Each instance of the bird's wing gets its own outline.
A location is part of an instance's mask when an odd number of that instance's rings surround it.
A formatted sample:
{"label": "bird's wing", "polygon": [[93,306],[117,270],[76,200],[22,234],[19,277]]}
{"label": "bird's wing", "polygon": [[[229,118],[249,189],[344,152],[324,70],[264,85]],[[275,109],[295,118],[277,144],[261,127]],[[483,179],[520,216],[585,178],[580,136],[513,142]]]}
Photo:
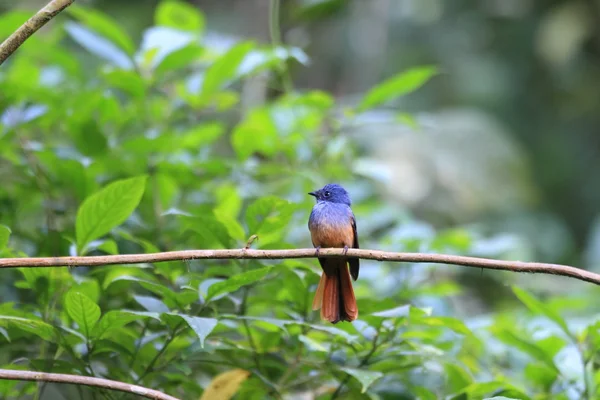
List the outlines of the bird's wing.
{"label": "bird's wing", "polygon": [[[359,275],[359,258],[349,258],[348,261],[349,262],[351,275],[354,280],[357,280]],[[351,222],[353,230],[354,237],[353,241],[353,245],[352,247],[357,249],[359,248],[359,244],[357,231],[356,222],[354,215],[352,214],[351,218]]]}

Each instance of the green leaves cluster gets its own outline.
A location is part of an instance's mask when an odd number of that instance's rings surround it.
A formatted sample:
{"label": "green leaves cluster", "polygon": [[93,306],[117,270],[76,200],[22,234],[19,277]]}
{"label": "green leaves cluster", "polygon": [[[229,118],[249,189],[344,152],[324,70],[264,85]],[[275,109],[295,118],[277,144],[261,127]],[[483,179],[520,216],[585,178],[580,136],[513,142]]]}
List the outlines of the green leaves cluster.
{"label": "green leaves cluster", "polygon": [[[273,249],[310,246],[306,222],[313,201],[305,193],[327,181],[347,182],[358,193],[373,193],[374,182],[348,177],[359,146],[338,130],[348,116],[391,104],[399,97],[418,89],[438,73],[432,66],[410,68],[372,88],[344,118],[331,94],[321,91],[283,92],[280,74],[292,65],[308,63],[308,56],[299,48],[266,46],[243,40],[224,49],[205,39],[206,17],[195,7],[183,1],[160,1],[154,12],[154,25],[145,31],[139,46],[127,29],[100,11],[78,4],[67,9],[71,19],[41,39],[35,36],[0,70],[0,173],[0,257],[117,254],[199,248],[241,248],[255,234],[254,247]],[[90,268],[26,268],[2,271],[0,287],[0,360],[5,367],[102,376],[159,389],[182,398],[197,398],[217,391],[224,376],[236,382],[228,388],[241,399],[279,398],[309,392],[320,398],[372,399],[376,398],[465,399],[498,398],[529,399],[567,399],[572,391],[593,398],[598,395],[599,324],[595,322],[577,331],[561,316],[564,310],[515,287],[514,294],[531,313],[550,324],[542,333],[521,316],[499,313],[484,324],[450,317],[444,297],[460,294],[460,284],[423,268],[401,267],[364,262],[356,290],[361,317],[352,324],[324,325],[310,307],[320,271],[316,260],[257,261],[239,260],[192,261]],[[355,206],[364,248],[390,246],[401,249],[468,253],[478,242],[465,230],[409,229],[422,223],[389,215],[383,227],[377,221],[384,203],[379,197],[358,197]],[[0,398],[36,394],[36,384],[0,383]],[[263,96],[247,99],[242,95],[250,77],[267,76]],[[0,15],[0,36],[17,26],[27,15],[16,11]],[[581,356],[582,374],[574,376],[560,363],[564,353]],[[79,395],[75,388],[58,388],[67,399]],[[303,7],[303,13],[317,12],[317,1]],[[79,46],[76,50],[64,45],[65,35]]]}

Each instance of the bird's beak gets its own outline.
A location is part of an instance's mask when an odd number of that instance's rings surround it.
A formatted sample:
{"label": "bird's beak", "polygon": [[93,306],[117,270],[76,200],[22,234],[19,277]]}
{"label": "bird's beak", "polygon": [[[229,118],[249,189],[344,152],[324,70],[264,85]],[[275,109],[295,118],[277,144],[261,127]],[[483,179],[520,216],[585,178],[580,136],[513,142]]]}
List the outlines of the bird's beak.
{"label": "bird's beak", "polygon": [[308,194],[312,196],[317,197],[317,193],[315,192],[309,192]]}

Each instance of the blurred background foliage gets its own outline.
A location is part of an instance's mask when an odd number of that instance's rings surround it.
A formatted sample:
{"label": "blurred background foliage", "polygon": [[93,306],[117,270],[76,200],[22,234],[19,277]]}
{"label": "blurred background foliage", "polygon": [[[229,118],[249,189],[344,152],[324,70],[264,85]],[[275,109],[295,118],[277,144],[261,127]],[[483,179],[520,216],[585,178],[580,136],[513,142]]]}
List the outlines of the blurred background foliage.
{"label": "blurred background foliage", "polygon": [[[310,247],[306,223],[313,201],[305,193],[335,180],[351,192],[363,248],[402,251],[429,251],[512,259],[568,263],[600,272],[600,186],[596,184],[598,141],[600,5],[595,1],[440,0],[134,1],[79,1],[27,41],[0,70],[0,257],[135,253],[183,249],[240,248],[256,233],[255,248]],[[323,325],[309,307],[320,270],[313,260],[268,261],[178,261],[153,265],[5,270],[0,281],[0,364],[7,367],[102,376],[163,390],[184,399],[214,396],[220,382],[239,398],[478,399],[496,396],[520,399],[593,399],[598,397],[600,339],[596,287],[564,278],[503,273],[444,266],[384,264],[364,261],[356,290],[361,317],[354,324]],[[3,381],[0,394],[5,398],[121,398],[111,393],[68,387]],[[0,2],[0,38],[8,36],[44,2]]]}

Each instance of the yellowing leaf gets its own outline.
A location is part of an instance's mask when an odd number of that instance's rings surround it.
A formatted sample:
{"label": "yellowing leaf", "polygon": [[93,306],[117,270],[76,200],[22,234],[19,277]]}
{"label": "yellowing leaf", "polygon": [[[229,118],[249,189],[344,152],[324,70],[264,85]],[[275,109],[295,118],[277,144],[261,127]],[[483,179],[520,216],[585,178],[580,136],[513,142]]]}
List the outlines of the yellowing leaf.
{"label": "yellowing leaf", "polygon": [[218,375],[213,379],[200,398],[200,400],[229,400],[234,396],[243,382],[248,378],[250,374],[248,371],[241,369],[234,369]]}

